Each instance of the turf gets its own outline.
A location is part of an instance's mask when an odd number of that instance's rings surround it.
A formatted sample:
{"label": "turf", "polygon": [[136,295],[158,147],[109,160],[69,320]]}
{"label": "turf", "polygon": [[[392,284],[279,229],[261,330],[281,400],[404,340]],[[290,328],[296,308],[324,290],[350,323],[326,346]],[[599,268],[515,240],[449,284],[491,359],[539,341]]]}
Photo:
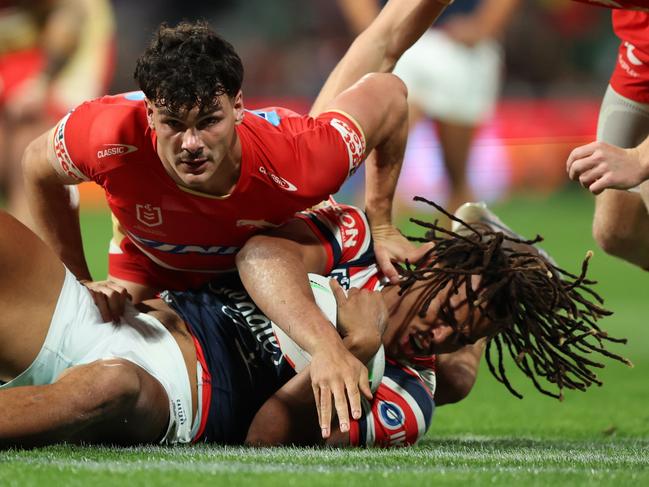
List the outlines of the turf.
{"label": "turf", "polygon": [[[614,348],[634,362],[634,369],[609,361],[600,374],[605,384],[585,393],[567,393],[563,402],[539,395],[521,374],[509,367],[512,384],[526,396],[522,401],[513,397],[482,368],[474,392],[462,403],[438,408],[429,434],[416,448],[389,451],[373,450],[254,449],[199,446],[180,448],[146,448],[118,449],[59,446],[29,451],[9,451],[0,454],[0,485],[87,485],[113,485],[121,482],[130,485],[196,485],[208,482],[226,485],[364,485],[444,485],[448,484],[583,485],[649,485],[649,356],[645,349],[649,339],[646,320],[646,291],[649,274],[598,252],[589,234],[593,200],[580,191],[568,191],[548,196],[519,196],[494,207],[502,218],[527,237],[540,233],[547,238],[543,244],[566,269],[577,271],[588,248],[595,251],[590,275],[600,281],[598,288],[615,314],[602,323],[612,335],[629,337],[629,345]],[[111,223],[105,214],[83,213],[84,237],[94,278],[106,275],[105,256]],[[410,225],[405,225],[409,234],[417,231]]]}

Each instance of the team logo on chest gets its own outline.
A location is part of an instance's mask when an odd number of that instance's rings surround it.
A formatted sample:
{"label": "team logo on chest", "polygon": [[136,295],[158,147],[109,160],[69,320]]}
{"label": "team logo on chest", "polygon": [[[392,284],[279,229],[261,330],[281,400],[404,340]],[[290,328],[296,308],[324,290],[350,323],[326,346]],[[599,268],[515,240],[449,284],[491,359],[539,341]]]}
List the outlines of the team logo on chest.
{"label": "team logo on chest", "polygon": [[149,227],[153,227],[158,226],[162,224],[162,216],[160,207],[156,207],[149,204],[136,204],[136,216],[138,221]]}

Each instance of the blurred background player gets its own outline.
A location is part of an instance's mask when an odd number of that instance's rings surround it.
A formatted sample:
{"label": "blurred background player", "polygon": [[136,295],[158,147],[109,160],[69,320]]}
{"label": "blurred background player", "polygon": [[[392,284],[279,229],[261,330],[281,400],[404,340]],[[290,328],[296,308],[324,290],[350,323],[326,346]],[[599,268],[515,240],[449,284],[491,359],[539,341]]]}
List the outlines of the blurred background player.
{"label": "blurred background player", "polygon": [[[614,30],[620,41],[616,64],[602,102],[597,129],[597,141],[576,148],[568,158],[567,167],[570,177],[596,195],[593,228],[593,235],[598,245],[608,253],[619,257],[649,271],[649,183],[645,182],[649,177],[649,13],[638,9],[648,9],[646,2],[636,0],[618,3],[624,8],[612,10],[612,21]],[[610,6],[610,2],[591,1],[595,3]]]}
{"label": "blurred background player", "polygon": [[[402,55],[393,72],[403,79],[409,89],[410,119],[411,130],[425,116],[435,122],[449,187],[448,207],[453,210],[464,202],[475,199],[468,179],[467,164],[474,137],[480,125],[493,111],[500,88],[503,68],[503,53],[500,43],[500,39],[517,5],[519,0],[467,0],[453,2],[436,21],[433,28],[427,30],[415,44]],[[381,2],[374,0],[338,0],[350,28],[357,32],[364,30],[380,10]]]}
{"label": "blurred background player", "polygon": [[9,211],[25,222],[31,222],[23,189],[20,161],[24,150],[28,143],[45,130],[69,110],[83,101],[97,97],[106,92],[113,71],[114,28],[112,7],[109,0],[10,0],[0,3],[0,183]]}

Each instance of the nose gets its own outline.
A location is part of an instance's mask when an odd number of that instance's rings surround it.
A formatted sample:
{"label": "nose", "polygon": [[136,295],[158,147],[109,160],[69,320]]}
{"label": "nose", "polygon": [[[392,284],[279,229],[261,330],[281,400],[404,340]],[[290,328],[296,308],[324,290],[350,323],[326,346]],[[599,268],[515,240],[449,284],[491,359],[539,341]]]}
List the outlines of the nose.
{"label": "nose", "polygon": [[182,139],[182,150],[186,151],[190,153],[196,153],[201,151],[203,147],[202,141],[201,140],[196,129],[194,128],[187,128],[183,134]]}
{"label": "nose", "polygon": [[437,346],[445,344],[449,342],[451,336],[454,332],[454,329],[449,325],[445,324],[441,324],[441,325],[434,327],[432,331],[434,342]]}

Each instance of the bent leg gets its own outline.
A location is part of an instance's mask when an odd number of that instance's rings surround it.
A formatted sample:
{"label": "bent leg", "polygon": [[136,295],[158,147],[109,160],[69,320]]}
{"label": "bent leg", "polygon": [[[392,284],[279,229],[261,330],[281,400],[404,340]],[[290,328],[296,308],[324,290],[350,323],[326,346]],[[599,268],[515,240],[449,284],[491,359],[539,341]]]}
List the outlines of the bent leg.
{"label": "bent leg", "polygon": [[164,434],[168,421],[169,412],[167,395],[161,385],[150,375],[139,367],[125,360],[114,359],[98,361],[68,369],[54,384],[11,388],[0,390],[0,409],[4,413],[0,418],[0,447],[30,447],[62,442],[106,443],[124,445],[155,442]]}
{"label": "bent leg", "polygon": [[448,207],[449,211],[455,211],[459,206],[465,202],[474,200],[474,196],[468,181],[467,166],[469,154],[476,131],[476,126],[472,125],[441,120],[437,120],[437,126],[443,157],[443,162],[449,179],[450,191],[450,197]]}
{"label": "bent leg", "polygon": [[47,334],[63,283],[65,274],[64,267],[55,254],[30,230],[7,213],[0,211],[0,270],[0,326],[0,380],[10,380],[29,366],[40,350]]}
{"label": "bent leg", "polygon": [[[606,252],[646,269],[649,267],[649,190],[642,188],[641,193],[608,189],[596,197],[595,213],[593,224],[593,236],[599,246]],[[637,146],[649,133],[649,105],[636,103],[619,95],[609,86],[603,101],[599,117],[597,139],[625,148]]]}

